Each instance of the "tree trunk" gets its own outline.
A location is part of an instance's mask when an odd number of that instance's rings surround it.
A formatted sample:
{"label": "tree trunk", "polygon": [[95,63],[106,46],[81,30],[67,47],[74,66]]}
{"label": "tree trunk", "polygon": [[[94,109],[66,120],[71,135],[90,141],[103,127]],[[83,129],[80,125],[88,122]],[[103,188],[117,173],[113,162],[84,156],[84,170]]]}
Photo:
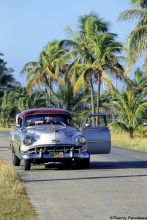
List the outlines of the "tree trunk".
{"label": "tree trunk", "polygon": [[[49,89],[49,93],[47,89],[45,89],[46,95],[46,105],[47,107],[51,107],[51,92]],[[51,88],[51,80],[50,75],[48,79],[46,75],[45,77],[45,84]]]}
{"label": "tree trunk", "polygon": [[46,101],[46,107],[49,107],[49,97],[47,89],[45,87],[45,91]]}
{"label": "tree trunk", "polygon": [[96,113],[95,112],[94,105],[94,91],[92,82],[92,78],[90,75],[90,81],[89,79],[90,84],[91,96],[91,100],[92,114]]}
{"label": "tree trunk", "polygon": [[[90,75],[90,83],[91,97],[91,104],[92,110],[92,114],[95,114],[94,101],[94,92],[92,80],[92,78]],[[92,123],[94,127],[95,125],[95,119],[96,118],[92,117]]]}
{"label": "tree trunk", "polygon": [[[49,89],[49,101],[48,105],[50,105],[47,107],[51,107],[51,91]],[[49,75],[49,86],[51,89],[51,79]]]}
{"label": "tree trunk", "polygon": [[130,128],[129,132],[131,140],[132,139],[134,138],[134,132],[132,128]]}
{"label": "tree trunk", "polygon": [[100,99],[100,89],[101,81],[101,77],[100,73],[98,73],[97,82],[98,87],[97,88],[97,113],[99,113]]}

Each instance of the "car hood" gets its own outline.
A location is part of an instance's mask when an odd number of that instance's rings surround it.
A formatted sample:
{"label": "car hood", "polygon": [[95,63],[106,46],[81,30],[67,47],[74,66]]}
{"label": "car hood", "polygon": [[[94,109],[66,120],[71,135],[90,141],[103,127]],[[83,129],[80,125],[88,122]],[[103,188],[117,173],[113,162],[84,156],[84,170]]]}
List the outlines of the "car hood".
{"label": "car hood", "polygon": [[50,127],[42,127],[28,128],[27,131],[27,135],[31,136],[37,141],[37,145],[48,145],[52,144],[54,145],[58,144],[58,145],[62,144],[67,145],[76,144],[77,140],[78,142],[78,137],[81,136],[81,133],[74,128],[75,127],[67,126],[66,128],[62,127],[57,127],[53,128],[49,126]]}

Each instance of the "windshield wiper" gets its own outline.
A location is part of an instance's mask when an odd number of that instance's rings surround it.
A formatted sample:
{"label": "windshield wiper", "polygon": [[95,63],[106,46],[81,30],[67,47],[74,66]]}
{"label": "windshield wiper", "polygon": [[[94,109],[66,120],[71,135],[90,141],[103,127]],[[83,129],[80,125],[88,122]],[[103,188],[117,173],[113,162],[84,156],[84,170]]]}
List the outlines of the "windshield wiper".
{"label": "windshield wiper", "polygon": [[[59,122],[64,126],[66,127],[66,124],[59,120],[58,118],[54,117],[54,119],[55,119]],[[52,121],[54,120],[51,120],[51,123],[53,126]]]}

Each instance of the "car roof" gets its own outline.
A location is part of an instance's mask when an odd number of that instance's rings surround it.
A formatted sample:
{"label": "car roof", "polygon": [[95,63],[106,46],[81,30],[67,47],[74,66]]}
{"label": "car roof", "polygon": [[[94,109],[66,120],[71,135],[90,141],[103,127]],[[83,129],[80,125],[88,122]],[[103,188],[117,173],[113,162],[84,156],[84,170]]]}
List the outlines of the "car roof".
{"label": "car roof", "polygon": [[24,117],[28,115],[43,114],[62,114],[71,115],[69,111],[63,109],[53,108],[37,108],[35,109],[31,109],[25,110],[21,112],[21,115]]}

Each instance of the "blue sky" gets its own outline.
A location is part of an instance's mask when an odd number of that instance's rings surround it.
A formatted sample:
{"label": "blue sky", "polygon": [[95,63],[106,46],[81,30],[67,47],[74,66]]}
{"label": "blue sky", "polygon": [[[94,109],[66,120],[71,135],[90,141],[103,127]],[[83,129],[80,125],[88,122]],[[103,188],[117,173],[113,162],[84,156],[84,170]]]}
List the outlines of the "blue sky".
{"label": "blue sky", "polygon": [[69,25],[72,29],[76,30],[76,26],[78,17],[89,13],[92,11],[96,12],[102,18],[106,21],[110,22],[110,31],[114,33],[118,34],[118,40],[123,43],[125,39],[128,34],[134,27],[134,23],[128,22],[118,22],[116,21],[118,17],[121,12],[130,8],[129,0],[76,0],[72,1],[66,0],[53,0],[55,1],[47,0],[31,0],[27,1],[17,0],[1,0],[0,9],[0,19],[1,23],[0,28],[0,33],[1,38],[0,43],[0,52],[4,54],[3,58],[7,63],[7,67],[12,67],[15,71],[13,74],[16,80],[21,82],[22,86],[26,86],[25,76],[20,76],[20,72],[23,67],[25,63],[32,61],[38,61],[39,54],[44,46],[49,42],[53,40],[63,39],[67,37],[64,27],[65,25]]}

